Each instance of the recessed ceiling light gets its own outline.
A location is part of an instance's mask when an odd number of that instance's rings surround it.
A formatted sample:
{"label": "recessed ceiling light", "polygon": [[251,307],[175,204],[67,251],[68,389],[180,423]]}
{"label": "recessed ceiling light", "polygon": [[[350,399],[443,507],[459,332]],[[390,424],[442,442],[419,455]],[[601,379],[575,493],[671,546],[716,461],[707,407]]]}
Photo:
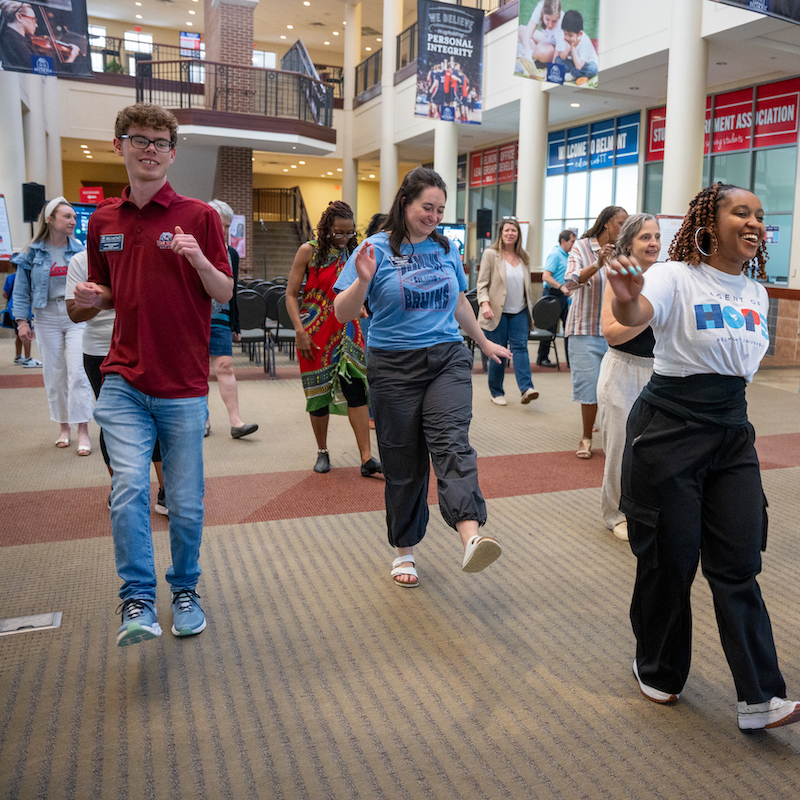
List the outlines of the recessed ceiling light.
{"label": "recessed ceiling light", "polygon": [[327,174],[327,175],[331,176],[329,175],[333,175],[334,174],[330,171],[328,171]]}
{"label": "recessed ceiling light", "polygon": [[365,47],[366,52],[367,51],[371,51],[372,48],[370,47]]}
{"label": "recessed ceiling light", "polygon": [[310,4],[309,0],[304,0],[303,5],[306,6],[310,6]]}
{"label": "recessed ceiling light", "polygon": [[302,160],[301,159],[298,163],[302,165],[305,165],[306,162]]}
{"label": "recessed ceiling light", "polygon": [[330,42],[328,41],[324,41],[324,45],[330,45]]}
{"label": "recessed ceiling light", "polygon": [[81,144],[80,147],[84,149],[88,149],[88,146],[84,144]]}
{"label": "recessed ceiling light", "polygon": [[93,159],[93,156],[89,154],[87,154],[87,158],[91,159],[92,157]]}
{"label": "recessed ceiling light", "polygon": [[280,39],[285,40],[287,37],[285,35],[281,35],[280,38]]}
{"label": "recessed ceiling light", "polygon": [[375,174],[369,174],[369,178],[375,178]]}
{"label": "recessed ceiling light", "polygon": [[195,15],[197,13],[193,10],[189,10],[189,12],[187,12],[191,15]]}
{"label": "recessed ceiling light", "polygon": [[337,172],[342,172],[342,168],[337,168]]}
{"label": "recessed ceiling light", "polygon": [[194,24],[190,21],[187,21],[185,24],[190,27],[194,26],[192,25]]}
{"label": "recessed ceiling light", "polygon": [[287,172],[289,171],[286,167],[285,169],[284,167],[283,172]]}
{"label": "recessed ceiling light", "polygon": [[382,38],[379,37],[375,40],[378,42],[382,42]]}
{"label": "recessed ceiling light", "polygon": [[251,157],[251,162],[254,162],[255,160],[255,158],[253,157]]}
{"label": "recessed ceiling light", "polygon": [[580,107],[580,104],[578,103],[570,103],[571,107],[576,108]]}
{"label": "recessed ceiling light", "polygon": [[291,30],[294,26],[290,24],[289,23],[286,27]]}
{"label": "recessed ceiling light", "polygon": [[340,35],[338,31],[333,31],[333,35],[336,36]]}
{"label": "recessed ceiling light", "polygon": [[295,168],[296,170],[297,166],[298,165],[293,164],[292,163],[291,168]]}
{"label": "recessed ceiling light", "polygon": [[142,6],[142,3],[140,2],[135,2],[135,6],[140,7]]}
{"label": "recessed ceiling light", "polygon": [[138,14],[136,14],[135,17],[136,19],[140,19],[141,20],[143,18],[142,15]]}

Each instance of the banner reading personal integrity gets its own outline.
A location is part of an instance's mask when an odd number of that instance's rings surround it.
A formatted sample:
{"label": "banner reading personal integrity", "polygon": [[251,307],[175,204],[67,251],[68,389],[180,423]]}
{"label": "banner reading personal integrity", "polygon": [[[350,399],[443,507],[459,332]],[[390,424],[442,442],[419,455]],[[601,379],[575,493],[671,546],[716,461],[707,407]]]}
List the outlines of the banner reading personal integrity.
{"label": "banner reading personal integrity", "polygon": [[598,52],[599,0],[519,0],[519,21],[515,75],[526,78],[595,89],[598,85]]}
{"label": "banner reading personal integrity", "polygon": [[484,13],[481,9],[468,8],[427,0],[418,0],[418,35],[417,82],[415,115],[470,124],[480,124],[482,113],[482,62]]}

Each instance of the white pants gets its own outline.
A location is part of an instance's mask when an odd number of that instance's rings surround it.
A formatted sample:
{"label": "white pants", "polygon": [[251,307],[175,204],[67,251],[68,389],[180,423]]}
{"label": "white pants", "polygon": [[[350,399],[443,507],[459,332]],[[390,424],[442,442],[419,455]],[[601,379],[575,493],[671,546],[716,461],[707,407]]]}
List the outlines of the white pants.
{"label": "white pants", "polygon": [[597,386],[598,411],[597,422],[601,432],[605,461],[601,498],[601,509],[605,524],[610,529],[625,519],[625,515],[619,510],[622,460],[626,439],[626,425],[632,406],[653,374],[653,359],[629,354],[610,347],[602,359]]}
{"label": "white pants", "polygon": [[93,410],[93,393],[83,365],[82,339],[85,323],[73,323],[67,315],[65,299],[49,300],[46,307],[34,310],[34,321],[35,333],[43,363],[43,377],[47,395],[51,419],[59,423],[77,424],[91,421]]}

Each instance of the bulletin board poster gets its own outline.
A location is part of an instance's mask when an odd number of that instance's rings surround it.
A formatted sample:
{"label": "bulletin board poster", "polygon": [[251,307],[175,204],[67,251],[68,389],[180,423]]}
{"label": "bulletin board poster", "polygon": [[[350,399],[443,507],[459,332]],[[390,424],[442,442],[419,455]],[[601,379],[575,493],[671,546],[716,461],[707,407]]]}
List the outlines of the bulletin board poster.
{"label": "bulletin board poster", "polygon": [[240,258],[244,259],[246,251],[246,221],[244,215],[233,215],[229,233],[229,245],[236,250]]}
{"label": "bulletin board poster", "polygon": [[519,11],[517,49],[514,74],[519,77],[592,89],[598,89],[599,51],[599,0],[519,0]]}
{"label": "bulletin board poster", "polygon": [[427,0],[418,0],[418,47],[415,115],[465,124],[480,124],[482,116],[482,62],[484,14],[483,10]]}
{"label": "bulletin board poster", "polygon": [[659,214],[656,215],[660,230],[661,236],[661,249],[658,258],[658,262],[664,262],[669,260],[669,250],[683,223],[684,216]]}
{"label": "bulletin board poster", "polygon": [[800,24],[800,4],[795,0],[716,0],[717,2],[749,10],[758,13],[779,18],[796,24]]}
{"label": "bulletin board poster", "polygon": [[21,4],[12,17],[4,15],[0,21],[0,64],[4,70],[70,77],[92,77],[92,72],[88,42],[88,22],[86,0],[28,0]]}
{"label": "bulletin board poster", "polygon": [[0,259],[5,260],[9,260],[13,254],[10,226],[8,218],[6,205],[4,195],[0,194]]}

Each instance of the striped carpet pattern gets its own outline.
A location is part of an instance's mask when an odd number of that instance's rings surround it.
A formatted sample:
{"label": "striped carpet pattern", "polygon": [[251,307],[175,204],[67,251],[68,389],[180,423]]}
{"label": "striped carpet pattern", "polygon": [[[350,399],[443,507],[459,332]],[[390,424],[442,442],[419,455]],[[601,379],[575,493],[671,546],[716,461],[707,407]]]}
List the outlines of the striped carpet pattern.
{"label": "striped carpet pattern", "polygon": [[[265,394],[300,391],[297,379],[241,382],[242,405],[257,416],[264,435],[245,450],[227,438],[214,386],[210,400],[214,433],[207,443],[208,507],[199,589],[210,626],[193,640],[172,637],[168,590],[160,577],[158,609],[164,636],[128,649],[115,647],[117,578],[104,508],[108,485],[99,456],[76,460],[32,444],[38,470],[50,474],[46,489],[14,477],[0,494],[0,618],[59,609],[65,613],[61,629],[0,637],[0,798],[262,798],[269,800],[421,797],[436,800],[618,798],[795,798],[800,795],[800,725],[746,736],[736,729],[732,680],[721,649],[708,587],[699,576],[693,594],[695,618],[693,670],[680,701],[670,708],[644,700],[631,673],[633,639],[627,616],[635,562],[628,545],[615,539],[599,521],[601,454],[582,464],[572,454],[579,412],[569,402],[569,377],[536,376],[544,408],[511,407],[503,418],[487,400],[485,376],[475,375],[475,442],[489,509],[488,529],[504,545],[501,559],[481,574],[463,574],[459,542],[432,506],[428,535],[417,551],[421,586],[409,591],[392,585],[379,482],[357,475],[357,453],[345,420],[331,422],[334,469],[329,476],[310,476],[314,450],[301,402],[263,405]],[[790,696],[800,697],[800,642],[798,632],[799,370],[785,370],[750,389],[750,417],[764,428],[764,485],[770,501],[770,535],[761,579]],[[22,388],[0,387],[0,420],[18,436],[48,436],[54,425],[45,421],[26,435],[13,408]],[[161,518],[152,517],[159,577],[169,565],[168,533]],[[18,534],[21,494],[42,533],[38,537]],[[275,483],[297,499],[297,513],[277,514]],[[76,515],[90,528],[77,537],[60,520]],[[260,480],[271,500],[252,499]],[[530,489],[538,470],[544,490]]]}

